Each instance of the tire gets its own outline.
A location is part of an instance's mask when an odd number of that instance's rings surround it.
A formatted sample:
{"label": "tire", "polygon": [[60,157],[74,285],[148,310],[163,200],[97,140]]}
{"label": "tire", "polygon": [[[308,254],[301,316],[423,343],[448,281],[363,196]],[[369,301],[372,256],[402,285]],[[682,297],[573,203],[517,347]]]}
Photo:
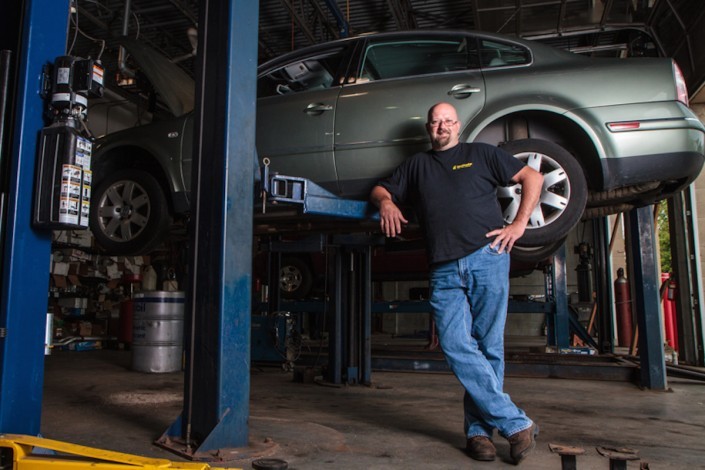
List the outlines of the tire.
{"label": "tire", "polygon": [[282,298],[289,299],[304,299],[310,292],[313,285],[313,271],[307,262],[301,258],[288,256],[289,257],[282,257],[279,274],[279,287]]}
{"label": "tire", "polygon": [[90,227],[97,244],[107,253],[117,255],[133,255],[146,254],[165,238],[170,224],[170,217],[167,200],[162,187],[155,178],[144,170],[124,169],[109,175],[100,182],[93,192],[91,204]]}
{"label": "tire", "polygon": [[512,259],[520,262],[533,263],[537,263],[545,260],[558,250],[565,240],[564,238],[558,241],[548,245],[532,247],[515,245],[510,252]]}
{"label": "tire", "polygon": [[[556,143],[535,139],[526,139],[507,142],[502,148],[544,175],[544,181],[538,205],[532,214],[523,237],[516,242],[517,246],[535,247],[548,246],[564,239],[579,221],[585,209],[587,198],[587,183],[581,166],[574,156]],[[521,186],[517,184],[499,188],[498,194],[505,222],[510,223],[514,220],[521,198]]]}

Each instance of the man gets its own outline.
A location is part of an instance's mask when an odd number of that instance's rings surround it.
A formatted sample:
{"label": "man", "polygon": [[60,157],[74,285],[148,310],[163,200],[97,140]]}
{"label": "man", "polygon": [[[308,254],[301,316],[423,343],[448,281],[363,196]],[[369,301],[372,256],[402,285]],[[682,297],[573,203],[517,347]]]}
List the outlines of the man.
{"label": "man", "polygon": [[[430,265],[431,303],[442,349],[450,367],[465,389],[464,404],[466,447],[470,456],[477,460],[490,461],[495,459],[496,451],[492,439],[494,428],[510,442],[510,457],[517,465],[534,447],[538,428],[503,390],[504,362],[504,328],[507,311],[509,284],[509,252],[523,233],[540,196],[543,179],[542,175],[495,146],[478,143],[459,143],[460,124],[455,108],[447,103],[439,103],[429,109],[427,126],[433,149],[414,155],[399,166],[391,177],[378,183],[372,191],[370,199],[379,209],[382,230],[387,237],[396,237],[407,222],[397,204],[412,203],[424,229]],[[497,186],[507,185],[512,181],[522,184],[522,198],[515,221],[505,226],[496,194]]]}

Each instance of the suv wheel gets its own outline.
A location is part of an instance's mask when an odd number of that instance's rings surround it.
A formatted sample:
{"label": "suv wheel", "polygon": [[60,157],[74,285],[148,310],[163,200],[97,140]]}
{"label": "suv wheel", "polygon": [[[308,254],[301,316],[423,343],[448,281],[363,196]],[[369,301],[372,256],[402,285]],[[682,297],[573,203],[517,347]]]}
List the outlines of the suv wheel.
{"label": "suv wheel", "polygon": [[110,254],[123,255],[145,254],[161,242],[168,230],[170,219],[167,201],[161,186],[155,178],[145,171],[131,169],[118,171],[103,179],[93,192],[90,217],[90,227],[94,237],[99,246]]}
{"label": "suv wheel", "polygon": [[302,299],[306,297],[312,289],[313,283],[313,273],[307,262],[298,257],[282,257],[279,275],[279,285],[281,296],[286,299]]}
{"label": "suv wheel", "polygon": [[[578,222],[583,214],[587,198],[587,185],[582,168],[574,156],[556,143],[535,139],[527,139],[507,142],[502,148],[544,175],[544,181],[539,202],[531,217],[523,237],[516,242],[520,246],[540,246],[551,245],[564,238]],[[511,223],[516,215],[521,198],[521,185],[516,184],[498,189],[498,196],[503,212],[505,222]]]}
{"label": "suv wheel", "polygon": [[512,259],[521,262],[536,263],[541,262],[546,260],[557,251],[566,239],[561,239],[556,242],[542,246],[521,246],[515,245],[510,252]]}

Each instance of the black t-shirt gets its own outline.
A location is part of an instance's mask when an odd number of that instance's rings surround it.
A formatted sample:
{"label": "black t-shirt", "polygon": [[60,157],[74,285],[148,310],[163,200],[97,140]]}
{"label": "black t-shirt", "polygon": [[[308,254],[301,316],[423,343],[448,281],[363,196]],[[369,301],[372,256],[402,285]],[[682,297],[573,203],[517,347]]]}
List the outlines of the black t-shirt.
{"label": "black t-shirt", "polygon": [[422,223],[425,234],[430,264],[458,259],[467,255],[487,244],[486,233],[503,226],[503,218],[496,191],[497,186],[507,186],[513,177],[524,167],[524,163],[497,147],[482,143],[461,143],[449,150],[421,152],[408,159],[397,168],[391,177],[378,183],[391,193],[396,204],[411,204]]}

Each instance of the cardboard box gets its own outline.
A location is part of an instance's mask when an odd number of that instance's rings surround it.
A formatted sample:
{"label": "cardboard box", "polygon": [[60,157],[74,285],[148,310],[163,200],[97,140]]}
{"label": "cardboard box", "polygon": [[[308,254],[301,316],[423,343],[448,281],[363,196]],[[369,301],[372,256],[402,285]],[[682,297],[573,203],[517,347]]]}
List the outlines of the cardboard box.
{"label": "cardboard box", "polygon": [[60,276],[64,276],[68,275],[70,266],[69,263],[63,262],[54,262],[52,268],[52,274],[58,275]]}
{"label": "cardboard box", "polygon": [[92,323],[90,322],[84,321],[79,323],[78,328],[78,335],[81,336],[92,336]]}
{"label": "cardboard box", "polygon": [[52,280],[55,287],[60,288],[66,288],[68,284],[68,281],[66,277],[67,276],[54,274],[52,276]]}

